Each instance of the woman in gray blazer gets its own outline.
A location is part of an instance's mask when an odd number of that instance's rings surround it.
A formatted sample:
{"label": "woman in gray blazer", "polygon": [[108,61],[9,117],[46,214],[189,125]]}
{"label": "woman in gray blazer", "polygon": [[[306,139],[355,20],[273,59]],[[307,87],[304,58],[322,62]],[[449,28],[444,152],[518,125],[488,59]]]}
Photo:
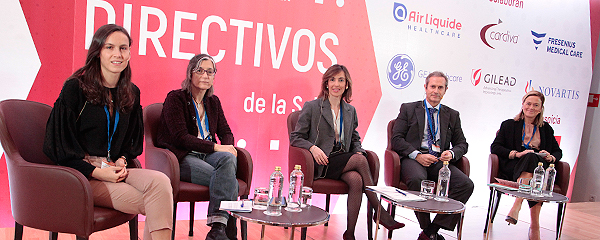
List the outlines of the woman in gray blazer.
{"label": "woman in gray blazer", "polygon": [[[290,136],[290,142],[292,146],[308,149],[311,153],[315,161],[315,178],[340,179],[348,184],[349,190],[347,204],[348,213],[347,220],[347,230],[343,235],[343,239],[354,239],[354,232],[360,208],[364,186],[374,185],[366,157],[366,152],[362,149],[359,135],[357,131],[358,121],[355,108],[351,105],[352,83],[349,72],[344,65],[332,65],[324,74],[321,83],[321,90],[317,99],[305,103],[301,112],[295,129]],[[381,215],[381,222],[383,226],[391,230],[403,227],[403,223],[396,222],[385,210]],[[377,196],[373,192],[365,191],[369,201],[377,212],[379,204]]]}

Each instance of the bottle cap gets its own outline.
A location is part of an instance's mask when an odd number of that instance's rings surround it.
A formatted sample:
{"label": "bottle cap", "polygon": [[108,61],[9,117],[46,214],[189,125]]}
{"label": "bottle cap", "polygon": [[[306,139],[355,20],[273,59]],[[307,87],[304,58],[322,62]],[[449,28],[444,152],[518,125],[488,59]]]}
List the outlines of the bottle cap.
{"label": "bottle cap", "polygon": [[275,169],[275,171],[281,171],[281,167],[280,166],[276,166]]}
{"label": "bottle cap", "polygon": [[538,166],[543,166],[543,163],[542,162],[538,162]]}
{"label": "bottle cap", "polygon": [[447,161],[443,161],[444,166],[445,165],[448,165],[450,163]]}
{"label": "bottle cap", "polygon": [[301,170],[301,165],[295,165],[295,168],[293,169],[300,170]]}
{"label": "bottle cap", "polygon": [[555,167],[555,165],[554,164],[550,164],[549,167]]}

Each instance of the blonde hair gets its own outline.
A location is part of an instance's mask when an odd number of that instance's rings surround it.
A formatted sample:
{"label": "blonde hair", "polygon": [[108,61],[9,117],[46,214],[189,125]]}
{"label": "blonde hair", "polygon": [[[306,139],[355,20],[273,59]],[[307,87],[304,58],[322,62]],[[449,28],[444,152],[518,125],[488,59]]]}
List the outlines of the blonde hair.
{"label": "blonde hair", "polygon": [[[535,118],[533,122],[533,124],[541,128],[544,124],[544,116],[543,118],[544,107],[545,97],[541,92],[534,90],[531,91],[525,94],[522,99],[522,105],[528,97],[532,96],[536,96],[540,98],[541,102],[541,108],[540,112]],[[523,119],[524,119],[524,114],[522,108],[521,111],[514,118],[515,121],[519,121]]]}

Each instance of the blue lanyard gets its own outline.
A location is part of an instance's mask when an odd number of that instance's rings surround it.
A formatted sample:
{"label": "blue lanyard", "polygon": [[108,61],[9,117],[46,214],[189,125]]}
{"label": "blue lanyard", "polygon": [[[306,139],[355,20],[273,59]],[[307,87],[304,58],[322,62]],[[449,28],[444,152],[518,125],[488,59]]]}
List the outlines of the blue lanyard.
{"label": "blue lanyard", "polygon": [[342,142],[343,141],[342,136],[343,119],[343,110],[341,104],[340,105],[340,113],[339,111],[340,117],[340,129],[339,134],[340,142]]}
{"label": "blue lanyard", "polygon": [[[208,118],[207,117],[206,110],[205,108],[204,115],[205,125],[209,133],[209,135],[205,138],[203,129],[201,123],[198,110],[194,100],[194,107],[196,115],[197,124],[198,124],[199,131],[203,140],[210,140],[210,135]],[[193,95],[192,98],[193,100]]]}
{"label": "blue lanyard", "polygon": [[440,110],[437,111],[437,125],[435,125],[433,124],[433,120],[428,108],[424,99],[424,103],[423,103],[425,108],[429,126],[429,130],[432,135],[432,139],[433,137],[435,140],[437,133],[438,129],[435,128],[435,126],[439,125],[439,118]]}
{"label": "blue lanyard", "polygon": [[[524,144],[524,147],[527,149],[531,149],[530,145],[529,147],[531,141],[533,138],[535,134],[537,129],[537,125],[534,125],[534,129],[532,135],[527,144]],[[524,142],[525,132],[525,122],[523,122],[523,129],[522,142]]]}
{"label": "blue lanyard", "polygon": [[110,149],[111,151],[112,140],[118,124],[120,115],[118,110],[115,111],[115,119],[113,129],[111,133],[110,128],[110,114],[106,105],[104,108],[107,118],[108,146],[108,151],[107,160],[110,161]]}

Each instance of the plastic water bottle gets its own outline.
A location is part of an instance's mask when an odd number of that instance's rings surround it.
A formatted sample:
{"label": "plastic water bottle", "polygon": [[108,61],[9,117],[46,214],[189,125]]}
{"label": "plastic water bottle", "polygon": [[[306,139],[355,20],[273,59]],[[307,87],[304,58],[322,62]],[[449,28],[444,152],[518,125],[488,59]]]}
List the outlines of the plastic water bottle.
{"label": "plastic water bottle", "polygon": [[439,171],[437,189],[435,200],[444,202],[449,201],[448,198],[449,187],[450,177],[451,173],[448,167],[448,161],[443,161],[443,166]]}
{"label": "plastic water bottle", "polygon": [[283,179],[284,181],[283,175],[281,172],[281,167],[277,166],[276,165],[275,170],[271,175],[270,178],[269,188],[270,186],[269,193],[269,201],[267,205],[267,210],[263,213],[270,216],[278,216],[282,215],[281,210],[283,199],[282,193],[283,185]]}
{"label": "plastic water bottle", "polygon": [[290,175],[290,182],[288,196],[288,200],[286,210],[292,212],[300,212],[303,210],[300,208],[301,204],[301,199],[304,177],[304,175],[301,170],[301,165],[295,165],[294,169]]}
{"label": "plastic water bottle", "polygon": [[543,163],[539,162],[537,167],[534,170],[532,181],[533,181],[532,186],[532,195],[537,196],[543,196],[542,193],[542,187],[543,189],[545,171],[543,167]]}
{"label": "plastic water bottle", "polygon": [[547,191],[546,192],[545,195],[551,197],[552,195],[556,174],[555,164],[550,164],[548,168],[546,169],[545,174],[545,180],[543,190]]}

